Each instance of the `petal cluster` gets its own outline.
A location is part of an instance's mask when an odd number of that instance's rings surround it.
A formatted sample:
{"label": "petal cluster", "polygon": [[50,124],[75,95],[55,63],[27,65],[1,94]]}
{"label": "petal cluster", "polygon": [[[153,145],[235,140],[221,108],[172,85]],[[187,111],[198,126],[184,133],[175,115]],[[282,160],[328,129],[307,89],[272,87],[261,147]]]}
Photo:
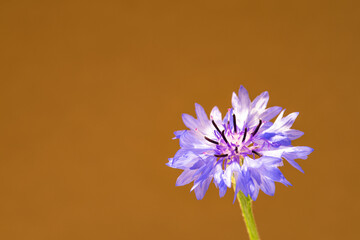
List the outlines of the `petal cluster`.
{"label": "petal cluster", "polygon": [[[275,182],[280,182],[287,186],[291,185],[285,178],[279,169],[285,160],[298,170],[303,171],[295,159],[305,159],[314,149],[303,146],[292,147],[292,141],[302,136],[303,132],[291,128],[299,113],[292,113],[284,117],[284,110],[278,106],[267,108],[269,97],[268,92],[264,92],[251,101],[245,88],[241,86],[238,94],[232,93],[232,106],[223,118],[217,106],[212,109],[209,117],[199,104],[195,104],[196,118],[186,114],[182,114],[183,121],[188,130],[175,131],[175,138],[179,139],[180,147],[174,157],[169,159],[168,166],[184,170],[175,183],[177,187],[194,182],[190,191],[194,191],[197,199],[202,200],[212,180],[219,191],[220,197],[224,196],[228,188],[235,184],[235,197],[240,190],[255,201],[260,190],[269,195],[275,195]],[[277,116],[275,122],[270,121]]]}

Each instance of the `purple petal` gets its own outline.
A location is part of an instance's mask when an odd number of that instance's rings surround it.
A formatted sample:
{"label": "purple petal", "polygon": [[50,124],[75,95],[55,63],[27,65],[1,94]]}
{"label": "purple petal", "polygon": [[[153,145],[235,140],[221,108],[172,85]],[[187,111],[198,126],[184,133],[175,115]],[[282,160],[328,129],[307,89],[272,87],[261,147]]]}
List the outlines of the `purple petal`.
{"label": "purple petal", "polygon": [[238,95],[240,104],[241,104],[241,107],[244,107],[249,108],[250,106],[250,100],[249,95],[246,89],[241,85],[239,91]]}
{"label": "purple petal", "polygon": [[275,194],[275,183],[271,180],[267,178],[264,178],[262,183],[261,186],[260,185],[262,191],[266,194],[272,196]]}
{"label": "purple petal", "polygon": [[275,107],[271,107],[265,110],[265,111],[258,117],[264,121],[270,121],[272,119],[281,112],[282,108],[277,106],[273,106]]}
{"label": "purple petal", "polygon": [[179,143],[182,148],[190,148],[205,149],[203,150],[211,148],[211,145],[206,142],[208,141],[205,141],[201,134],[198,133],[193,131],[187,131],[181,135]]}
{"label": "purple petal", "polygon": [[260,189],[257,183],[256,183],[252,181],[254,180],[250,179],[251,180],[249,185],[249,189],[250,195],[253,201],[255,201],[256,200],[259,193],[259,189]]}
{"label": "purple petal", "polygon": [[262,161],[264,165],[269,166],[280,166],[282,163],[282,159],[278,157],[272,157],[264,156],[258,159],[258,160]]}
{"label": "purple petal", "polygon": [[269,178],[274,181],[280,182],[284,177],[280,170],[278,168],[274,167],[269,167],[271,168],[264,168],[267,170],[263,170],[263,176],[265,176]]}
{"label": "purple petal", "polygon": [[301,131],[293,129],[290,129],[286,131],[285,134],[290,140],[294,140],[300,138],[304,133]]}
{"label": "purple petal", "polygon": [[190,183],[195,179],[194,174],[195,170],[184,170],[182,174],[178,177],[176,182],[176,186],[182,186]]}
{"label": "purple petal", "polygon": [[299,114],[298,112],[296,112],[289,114],[289,115],[282,119],[282,121],[281,128],[284,128],[289,129],[293,124]]}
{"label": "purple petal", "polygon": [[184,114],[186,113],[182,114],[182,118],[185,125],[187,127],[190,129],[194,130],[195,129],[198,127],[198,122],[195,118],[188,114]]}
{"label": "purple petal", "polygon": [[247,122],[249,116],[250,104],[250,100],[248,94],[246,90],[243,86],[240,86],[239,95],[237,98],[236,94],[233,94],[232,102],[234,110],[234,114],[236,115],[236,122],[239,129],[243,129],[243,128]]}
{"label": "purple petal", "polygon": [[300,171],[304,173],[303,169],[300,166],[296,161],[295,163],[295,159],[307,159],[308,155],[312,152],[313,152],[313,149],[309,147],[304,146],[301,146],[297,147],[293,147],[285,150],[281,157],[283,157],[294,167]]}
{"label": "purple petal", "polygon": [[226,185],[225,185],[219,188],[219,194],[220,198],[224,197],[225,193],[226,195],[227,189]]}
{"label": "purple petal", "polygon": [[283,157],[287,159],[287,160],[290,159],[292,160],[297,159],[307,159],[308,155],[314,151],[315,150],[311,148],[306,146],[300,146],[296,147],[293,147],[288,149],[283,153]]}
{"label": "purple petal", "polygon": [[240,191],[242,191],[245,196],[247,196],[249,195],[248,186],[249,178],[248,174],[247,174],[243,171],[242,171],[237,174],[234,175],[236,182],[236,188],[235,192],[238,193]]}
{"label": "purple petal", "polygon": [[179,139],[181,135],[185,133],[187,130],[178,130],[180,131],[175,131],[174,133],[175,137],[172,139]]}
{"label": "purple petal", "polygon": [[183,149],[180,149],[174,157],[172,161],[172,167],[182,169],[190,168],[192,166],[198,161],[202,159],[197,155],[190,151],[187,151]]}
{"label": "purple petal", "polygon": [[169,162],[165,164],[168,166],[173,168],[173,158],[169,158],[169,160],[168,158]]}
{"label": "purple petal", "polygon": [[208,118],[205,111],[201,105],[196,103],[195,104],[195,111],[197,115],[197,117],[200,122],[200,123],[204,124],[204,123],[208,122]]}
{"label": "purple petal", "polygon": [[203,198],[210,184],[212,179],[210,178],[207,179],[200,184],[195,189],[195,194],[197,199],[200,200]]}
{"label": "purple petal", "polygon": [[222,115],[217,106],[215,106],[212,110],[210,114],[210,118],[216,122],[221,122],[222,120]]}
{"label": "purple petal", "polygon": [[219,186],[219,195],[221,199],[225,194],[227,190],[227,187],[225,183],[223,182],[225,181],[222,181]]}
{"label": "purple petal", "polygon": [[252,109],[256,109],[260,110],[260,111],[265,109],[269,100],[269,95],[267,91],[265,91],[255,98],[253,102],[251,103],[251,107]]}
{"label": "purple petal", "polygon": [[283,109],[278,116],[275,121],[274,124],[280,122],[282,120],[284,113],[286,109]]}
{"label": "purple petal", "polygon": [[231,186],[233,173],[235,172],[239,173],[240,171],[240,167],[238,163],[236,162],[234,162],[227,166],[227,167],[224,173],[223,178],[226,185],[230,188]]}
{"label": "purple petal", "polygon": [[304,173],[304,171],[301,167],[297,162],[294,161],[296,160],[287,159],[287,160],[289,163],[290,164],[295,168],[301,172]]}
{"label": "purple petal", "polygon": [[212,175],[215,169],[214,168],[214,162],[216,162],[216,158],[214,157],[208,157],[206,160],[206,165],[205,165],[199,169],[195,172],[195,175],[199,175],[199,178],[193,183],[195,184],[203,181]]}
{"label": "purple petal", "polygon": [[231,102],[234,109],[240,109],[241,107],[239,99],[235,92],[233,92]]}
{"label": "purple petal", "polygon": [[205,165],[204,161],[201,159],[199,160],[191,167],[190,168],[191,170],[195,170],[200,168],[201,167]]}
{"label": "purple petal", "polygon": [[292,185],[286,178],[285,180],[285,176],[280,182],[284,184],[286,186],[292,186]]}

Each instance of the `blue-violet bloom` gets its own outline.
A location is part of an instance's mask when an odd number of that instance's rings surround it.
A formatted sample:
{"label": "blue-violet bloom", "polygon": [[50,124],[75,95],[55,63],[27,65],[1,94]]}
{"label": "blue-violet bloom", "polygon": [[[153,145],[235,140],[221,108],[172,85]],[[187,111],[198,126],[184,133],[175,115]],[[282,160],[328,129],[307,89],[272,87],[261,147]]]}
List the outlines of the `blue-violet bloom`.
{"label": "blue-violet bloom", "polygon": [[[314,149],[304,146],[292,146],[291,141],[303,136],[302,131],[290,129],[299,113],[292,113],[284,117],[284,110],[277,106],[266,108],[269,98],[268,92],[264,92],[258,96],[251,102],[247,91],[242,85],[237,96],[234,92],[232,98],[232,108],[228,110],[224,118],[218,108],[214,107],[210,114],[210,120],[200,104],[195,104],[197,119],[187,114],[182,115],[183,122],[189,130],[175,131],[175,138],[180,140],[180,148],[174,157],[169,159],[168,166],[184,170],[176,182],[176,186],[180,186],[195,182],[190,191],[194,190],[197,200],[203,198],[212,180],[219,190],[220,198],[225,195],[227,188],[232,188],[232,183],[236,185],[234,202],[238,192],[242,191],[245,196],[249,196],[255,201],[260,189],[265,193],[272,196],[275,192],[275,182],[280,182],[287,186],[291,184],[285,178],[279,168],[283,163],[283,158],[303,173],[302,169],[294,159],[305,159]],[[273,122],[269,121],[277,116],[276,120]]]}

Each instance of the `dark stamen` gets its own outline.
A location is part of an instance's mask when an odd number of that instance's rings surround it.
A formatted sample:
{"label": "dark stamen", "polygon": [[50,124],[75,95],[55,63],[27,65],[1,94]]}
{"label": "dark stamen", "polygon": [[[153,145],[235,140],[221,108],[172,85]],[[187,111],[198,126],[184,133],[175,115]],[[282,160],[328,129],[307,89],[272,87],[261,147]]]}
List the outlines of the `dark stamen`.
{"label": "dark stamen", "polygon": [[221,134],[221,132],[217,125],[216,124],[214,120],[212,120],[212,123],[218,132]]}
{"label": "dark stamen", "polygon": [[218,155],[216,154],[213,156],[218,157],[224,157],[228,156],[228,154],[224,154]]}
{"label": "dark stamen", "polygon": [[233,115],[233,119],[234,131],[236,134],[237,130],[236,121],[236,117],[234,113]]}
{"label": "dark stamen", "polygon": [[235,152],[238,153],[238,147],[236,145]]}
{"label": "dark stamen", "polygon": [[258,131],[262,123],[262,121],[260,118],[258,126],[256,128],[252,134],[253,137]]}
{"label": "dark stamen", "polygon": [[208,141],[217,145],[220,144],[218,142],[209,138],[205,136],[204,138]]}
{"label": "dark stamen", "polygon": [[259,156],[260,158],[261,156],[261,154],[260,154],[254,150],[252,150],[252,154],[253,153]]}
{"label": "dark stamen", "polygon": [[245,141],[247,133],[247,128],[245,128],[244,135],[242,141],[243,143]]}
{"label": "dark stamen", "polygon": [[226,138],[224,133],[225,131],[224,129],[221,133],[221,135],[226,143],[229,144],[228,140]]}

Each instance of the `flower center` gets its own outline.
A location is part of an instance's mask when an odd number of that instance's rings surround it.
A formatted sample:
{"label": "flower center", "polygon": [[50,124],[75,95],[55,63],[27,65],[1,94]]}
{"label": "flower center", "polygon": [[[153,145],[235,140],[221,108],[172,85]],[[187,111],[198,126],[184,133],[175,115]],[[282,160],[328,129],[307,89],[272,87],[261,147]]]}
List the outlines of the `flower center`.
{"label": "flower center", "polygon": [[218,160],[222,159],[225,160],[225,164],[229,162],[236,161],[241,164],[244,157],[247,156],[253,157],[254,159],[261,156],[258,151],[262,150],[262,145],[259,145],[254,139],[260,128],[262,124],[262,120],[259,120],[259,124],[255,127],[249,129],[246,127],[242,130],[237,127],[235,113],[232,117],[233,122],[232,127],[229,121],[225,124],[223,124],[223,130],[221,131],[213,119],[212,124],[216,130],[215,134],[217,138],[217,140],[212,139],[205,137],[206,140],[214,144],[216,144],[216,148],[214,156],[219,158]]}

